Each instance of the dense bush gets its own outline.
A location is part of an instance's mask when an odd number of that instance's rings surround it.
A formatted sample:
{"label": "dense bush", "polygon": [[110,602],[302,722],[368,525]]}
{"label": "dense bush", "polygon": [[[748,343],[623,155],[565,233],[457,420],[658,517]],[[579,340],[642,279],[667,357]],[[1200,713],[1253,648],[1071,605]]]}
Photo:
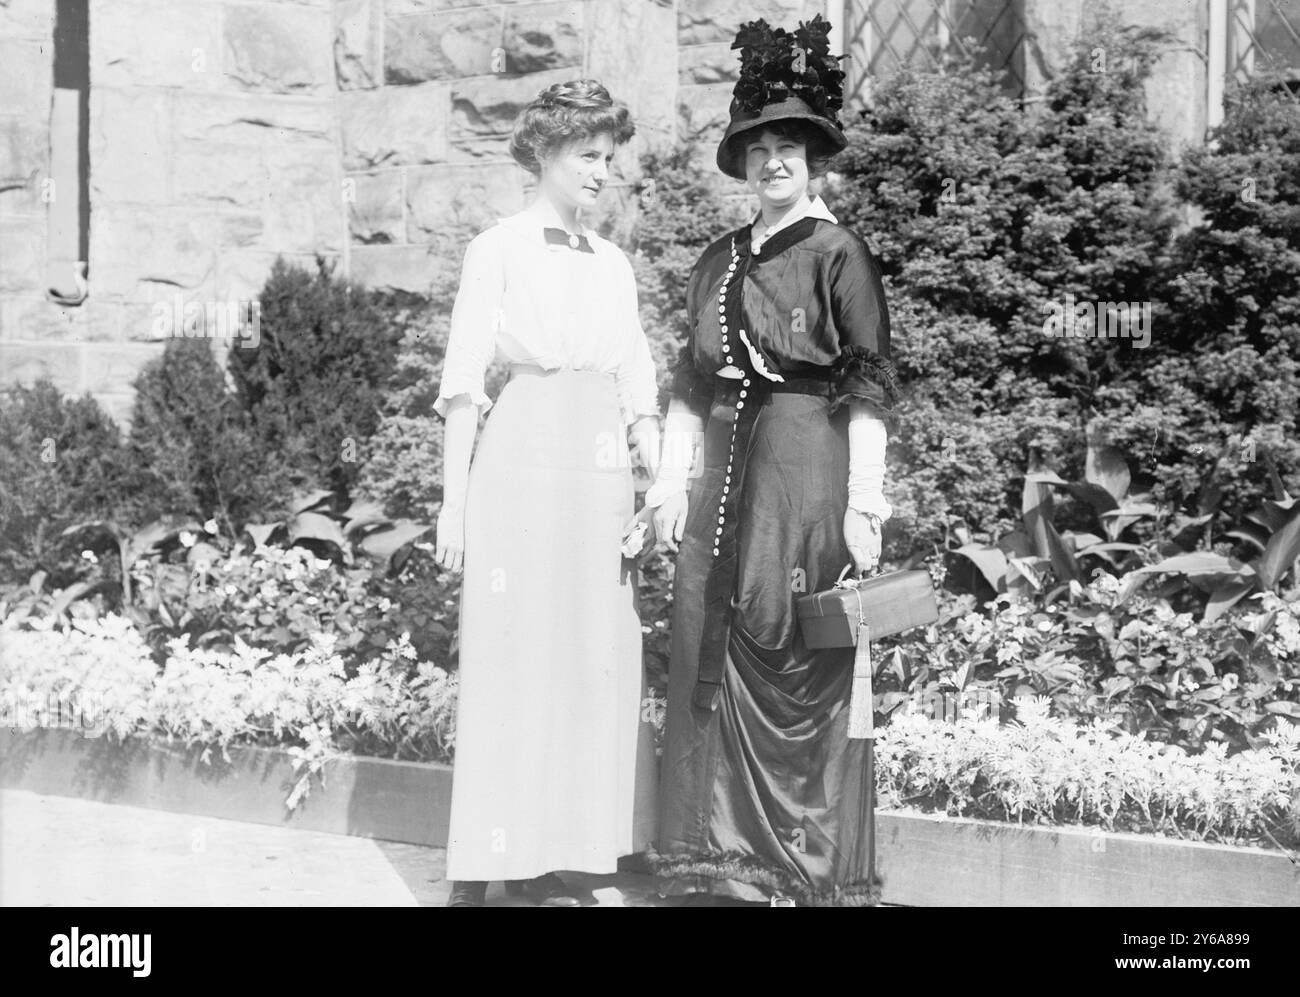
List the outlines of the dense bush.
{"label": "dense bush", "polygon": [[50,381],[44,379],[29,386],[14,385],[0,393],[0,583],[26,582],[33,572],[44,571],[51,586],[66,586],[76,577],[77,555],[61,535],[64,529],[80,520],[114,515],[127,493],[130,468],[117,425],[88,394],[78,399],[67,399]]}
{"label": "dense bush", "polygon": [[1188,149],[1175,174],[1178,195],[1196,209],[1197,222],[1179,237],[1163,293],[1167,298],[1171,320],[1159,328],[1142,382],[1129,390],[1140,398],[1125,397],[1123,384],[1108,390],[1107,400],[1158,407],[1164,432],[1156,474],[1186,491],[1212,476],[1224,491],[1223,509],[1229,522],[1248,509],[1259,491],[1273,491],[1273,476],[1293,494],[1300,492],[1300,296],[1300,109],[1290,94],[1266,77],[1229,90],[1225,118],[1209,144]]}
{"label": "dense bush", "polygon": [[1155,32],[1100,25],[1049,86],[1042,107],[1028,117],[1004,95],[995,76],[966,61],[945,74],[902,73],[879,86],[871,107],[848,130],[850,141],[827,197],[833,212],[874,247],[885,271],[894,327],[896,360],[908,386],[901,432],[890,448],[889,494],[898,509],[889,550],[897,557],[913,545],[944,542],[953,524],[996,534],[1006,529],[1016,493],[1012,489],[1031,451],[1049,465],[1080,461],[1085,428],[1098,416],[1100,387],[1140,375],[1145,357],[1128,342],[1054,339],[1043,334],[1048,305],[1070,294],[1081,300],[1145,301],[1167,252],[1176,219],[1167,191],[1170,167],[1163,140],[1146,120],[1142,85],[1163,38]]}
{"label": "dense bush", "polygon": [[359,472],[357,488],[367,496],[381,502],[390,513],[434,521],[441,505],[443,473],[442,456],[443,439],[442,422],[431,408],[438,392],[449,324],[449,311],[438,299],[393,306],[405,329],[393,372],[381,402],[381,421],[369,445],[369,458]]}
{"label": "dense bush", "polygon": [[225,376],[214,358],[207,339],[176,339],[169,341],[162,356],[145,367],[135,381],[135,398],[128,444],[132,471],[129,494],[123,497],[127,520],[138,526],[167,515],[184,515],[204,521],[215,517],[225,535],[234,536],[245,523],[273,515],[289,497],[290,478],[278,452],[253,432],[248,414],[227,389]]}
{"label": "dense bush", "polygon": [[278,260],[260,295],[260,343],[255,349],[231,348],[227,364],[241,406],[249,413],[253,431],[267,448],[272,448],[298,488],[325,487],[347,496],[367,455],[367,443],[380,424],[382,393],[395,364],[401,331],[386,311],[378,307],[371,292],[333,276],[324,260],[314,274]]}

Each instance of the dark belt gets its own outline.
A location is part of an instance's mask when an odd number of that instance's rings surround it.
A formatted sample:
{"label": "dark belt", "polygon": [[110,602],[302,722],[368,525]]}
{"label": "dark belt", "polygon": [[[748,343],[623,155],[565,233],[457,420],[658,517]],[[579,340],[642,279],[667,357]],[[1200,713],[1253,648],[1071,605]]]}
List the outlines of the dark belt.
{"label": "dark belt", "polygon": [[731,623],[731,605],[738,574],[737,522],[748,454],[758,414],[772,393],[796,393],[829,396],[829,381],[825,378],[803,377],[774,382],[758,373],[737,331],[745,327],[742,303],[743,280],[750,261],[747,243],[738,245],[733,236],[733,266],[730,279],[724,283],[725,295],[721,302],[710,301],[708,307],[721,306],[720,325],[732,364],[742,371],[743,379],[715,376],[715,397],[725,397],[735,405],[731,440],[720,500],[710,511],[709,526],[711,560],[705,583],[703,626],[699,654],[697,680],[691,699],[699,709],[716,710],[723,683],[726,647]]}
{"label": "dark belt", "polygon": [[[831,383],[829,375],[824,377],[787,378],[781,382],[769,382],[760,376],[770,393],[794,393],[810,395],[821,395],[829,397],[831,392]],[[714,377],[715,389],[714,397],[736,395],[741,386],[741,380],[720,375]],[[753,382],[753,375],[747,375]]]}

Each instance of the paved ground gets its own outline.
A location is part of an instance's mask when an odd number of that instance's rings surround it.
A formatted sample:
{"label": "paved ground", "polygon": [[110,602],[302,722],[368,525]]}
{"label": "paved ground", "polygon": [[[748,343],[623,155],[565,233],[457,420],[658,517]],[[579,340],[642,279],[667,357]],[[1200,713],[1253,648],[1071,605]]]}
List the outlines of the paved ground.
{"label": "paved ground", "polygon": [[[448,893],[442,849],[188,815],[12,790],[0,790],[0,906],[442,906]],[[648,876],[622,874],[615,876],[565,876],[571,885],[588,888],[601,906],[657,906]],[[488,892],[489,906],[529,906],[528,902],[504,896],[499,883]]]}

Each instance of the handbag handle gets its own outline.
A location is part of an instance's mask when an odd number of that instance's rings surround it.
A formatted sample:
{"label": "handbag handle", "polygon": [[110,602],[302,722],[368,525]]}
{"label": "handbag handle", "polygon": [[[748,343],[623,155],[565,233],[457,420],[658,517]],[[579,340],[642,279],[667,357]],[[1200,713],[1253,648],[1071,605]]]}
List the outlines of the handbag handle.
{"label": "handbag handle", "polygon": [[[842,570],[835,584],[834,588],[850,588],[854,590],[858,601],[858,627],[862,629],[865,625],[865,614],[862,599],[861,591],[857,583],[869,577],[873,574],[877,575],[881,572],[879,560],[870,574],[865,574],[850,582],[844,580],[853,567],[853,563],[851,560]],[[854,630],[856,635],[860,630]]]}
{"label": "handbag handle", "polygon": [[[853,562],[849,561],[842,570],[836,582],[834,587],[839,588],[850,587],[845,581],[846,576],[853,570]],[[874,576],[881,573],[881,565],[879,559],[874,567],[869,572],[859,576],[859,580]]]}

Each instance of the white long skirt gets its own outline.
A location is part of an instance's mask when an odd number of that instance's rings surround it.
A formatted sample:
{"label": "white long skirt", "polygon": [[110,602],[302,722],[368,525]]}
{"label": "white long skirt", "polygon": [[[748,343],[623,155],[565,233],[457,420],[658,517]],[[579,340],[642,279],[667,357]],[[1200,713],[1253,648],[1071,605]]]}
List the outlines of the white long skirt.
{"label": "white long skirt", "polygon": [[656,768],[651,724],[642,720],[645,690],[634,564],[619,553],[622,529],[633,513],[633,489],[614,380],[598,372],[563,370],[518,374],[508,382],[487,420],[471,469],[466,506],[465,562],[460,615],[460,690],[447,869],[448,880],[528,879],[551,871],[615,872],[618,857],[643,850],[654,841]]}

